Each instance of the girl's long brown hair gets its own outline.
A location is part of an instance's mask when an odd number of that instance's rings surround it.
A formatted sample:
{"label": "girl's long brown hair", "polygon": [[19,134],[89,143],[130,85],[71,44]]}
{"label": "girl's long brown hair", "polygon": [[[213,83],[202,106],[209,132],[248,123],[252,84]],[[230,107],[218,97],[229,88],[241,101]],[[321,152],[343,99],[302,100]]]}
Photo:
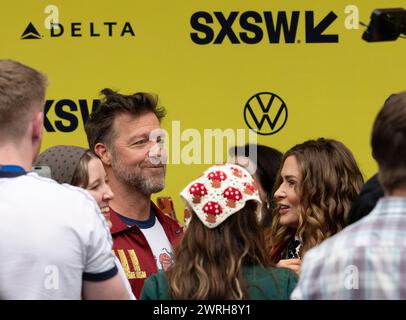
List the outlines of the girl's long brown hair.
{"label": "girl's long brown hair", "polygon": [[272,265],[266,250],[265,237],[256,216],[257,203],[253,201],[248,201],[244,208],[234,214],[217,227],[212,229],[206,228],[193,211],[189,225],[180,244],[176,249],[175,258],[175,263],[167,273],[170,292],[174,299],[248,299],[248,289],[242,274],[242,266],[247,265],[261,265],[266,267]]}

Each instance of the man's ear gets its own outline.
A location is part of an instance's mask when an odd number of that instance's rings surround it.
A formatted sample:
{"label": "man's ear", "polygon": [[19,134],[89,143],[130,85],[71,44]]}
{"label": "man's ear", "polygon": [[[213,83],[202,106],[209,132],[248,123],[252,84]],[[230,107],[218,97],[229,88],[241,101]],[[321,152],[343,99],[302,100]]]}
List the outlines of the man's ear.
{"label": "man's ear", "polygon": [[103,163],[103,164],[111,166],[111,154],[106,145],[100,142],[96,144],[94,148],[94,151],[99,158],[100,158]]}
{"label": "man's ear", "polygon": [[43,112],[39,112],[35,114],[32,121],[33,126],[32,129],[32,141],[36,143],[41,143],[42,139],[43,131],[43,126],[44,114]]}

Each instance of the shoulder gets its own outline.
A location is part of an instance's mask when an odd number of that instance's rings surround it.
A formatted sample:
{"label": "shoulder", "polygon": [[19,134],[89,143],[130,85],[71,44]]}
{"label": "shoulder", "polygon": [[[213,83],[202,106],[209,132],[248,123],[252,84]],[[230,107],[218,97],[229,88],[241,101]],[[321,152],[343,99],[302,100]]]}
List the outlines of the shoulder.
{"label": "shoulder", "polygon": [[52,194],[62,194],[67,196],[91,199],[92,198],[88,192],[81,188],[77,187],[67,184],[60,184],[52,179],[40,176],[37,173],[31,172],[25,176],[25,180],[21,182],[22,187],[26,186],[28,187],[35,186],[41,190],[46,190]]}
{"label": "shoulder", "polygon": [[286,268],[278,268],[274,267],[270,269],[273,275],[278,278],[285,280],[292,279],[297,279],[297,278],[296,274],[292,271]]}
{"label": "shoulder", "polygon": [[289,269],[283,268],[270,267],[266,268],[261,266],[250,266],[251,270],[247,273],[248,278],[253,278],[260,281],[265,281],[266,279],[271,280],[284,281],[282,282],[289,281],[296,281],[297,277],[295,273]]}
{"label": "shoulder", "polygon": [[271,268],[271,271],[273,276],[279,284],[281,284],[290,291],[295,287],[298,281],[298,276],[292,271],[288,269],[284,268]]}
{"label": "shoulder", "polygon": [[302,283],[303,278],[307,281],[320,278],[321,276],[338,268],[342,268],[347,262],[351,264],[352,259],[360,254],[363,254],[364,250],[371,244],[369,234],[367,229],[370,224],[371,216],[367,216],[361,220],[347,227],[338,233],[327,239],[317,246],[311,249],[305,254],[301,268],[301,273],[300,278]]}
{"label": "shoulder", "polygon": [[[46,192],[47,193],[42,195],[49,199],[47,200],[51,200],[54,195],[58,200],[62,200],[58,197],[66,198],[68,200],[70,199],[81,200],[85,202],[95,203],[93,197],[84,189],[67,184],[60,184],[53,180],[45,177],[42,177],[32,171],[26,175],[26,179],[21,183],[21,188],[36,188],[33,190],[31,190],[36,192],[36,196],[41,196],[38,191]],[[75,205],[72,202],[71,205]]]}
{"label": "shoulder", "polygon": [[156,274],[152,275],[145,280],[141,294],[141,300],[166,300],[171,299],[169,293],[169,289],[167,280],[166,276],[164,272],[161,271]]}
{"label": "shoulder", "polygon": [[11,189],[11,197],[14,197],[14,202],[19,203],[17,200],[24,196],[24,207],[26,207],[28,202],[36,211],[44,217],[49,215],[52,212],[58,212],[58,215],[53,215],[53,219],[69,221],[80,221],[84,223],[89,220],[98,220],[96,213],[100,211],[98,206],[95,200],[86,190],[66,184],[60,184],[53,180],[48,178],[42,177],[35,173],[31,172],[22,177],[20,181],[16,181],[21,178],[17,178]]}
{"label": "shoulder", "polygon": [[318,261],[322,264],[335,261],[337,259],[343,260],[344,257],[350,257],[359,253],[372,247],[381,246],[385,241],[386,244],[393,243],[396,238],[395,234],[400,234],[395,232],[403,222],[404,218],[404,214],[406,207],[406,202],[400,203],[396,199],[386,198],[381,198],[371,213],[362,219],[352,224],[333,236],[323,241],[320,245],[313,248],[307,252],[304,261]]}
{"label": "shoulder", "polygon": [[253,299],[269,299],[273,300],[288,299],[290,295],[297,283],[297,275],[288,269],[271,267],[267,268],[260,266],[246,266],[244,269],[244,275],[250,290],[250,297]]}

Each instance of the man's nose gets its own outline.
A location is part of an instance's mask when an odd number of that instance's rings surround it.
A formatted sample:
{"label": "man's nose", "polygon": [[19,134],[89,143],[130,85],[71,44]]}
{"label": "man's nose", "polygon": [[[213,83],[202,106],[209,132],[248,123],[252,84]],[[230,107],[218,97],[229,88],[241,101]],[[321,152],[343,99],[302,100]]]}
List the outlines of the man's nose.
{"label": "man's nose", "polygon": [[156,141],[149,151],[148,155],[151,162],[151,163],[155,165],[160,164],[166,164],[167,160],[167,154],[162,143],[158,143]]}

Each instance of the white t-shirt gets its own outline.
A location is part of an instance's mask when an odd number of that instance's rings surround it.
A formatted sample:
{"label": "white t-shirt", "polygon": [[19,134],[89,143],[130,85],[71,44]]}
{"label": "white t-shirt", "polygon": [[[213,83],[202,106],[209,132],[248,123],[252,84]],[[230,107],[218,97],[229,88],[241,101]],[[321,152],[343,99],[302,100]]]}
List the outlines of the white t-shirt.
{"label": "white t-shirt", "polygon": [[0,178],[0,299],[81,299],[82,283],[83,279],[90,281],[97,281],[110,278],[116,274],[115,257],[112,251],[112,241],[108,226],[95,201],[87,192],[73,186],[61,185],[50,179],[41,177],[34,173],[12,178]]}
{"label": "white t-shirt", "polygon": [[139,228],[144,235],[151,249],[156,262],[157,267],[158,271],[166,271],[172,265],[173,261],[173,250],[171,245],[167,237],[163,228],[158,219],[154,216],[155,223],[151,227],[147,228]]}
{"label": "white t-shirt", "polygon": [[119,275],[123,282],[127,291],[129,296],[129,300],[137,300],[132,291],[132,289],[127,277],[124,271],[119,259],[115,256],[115,263],[117,267]]}

